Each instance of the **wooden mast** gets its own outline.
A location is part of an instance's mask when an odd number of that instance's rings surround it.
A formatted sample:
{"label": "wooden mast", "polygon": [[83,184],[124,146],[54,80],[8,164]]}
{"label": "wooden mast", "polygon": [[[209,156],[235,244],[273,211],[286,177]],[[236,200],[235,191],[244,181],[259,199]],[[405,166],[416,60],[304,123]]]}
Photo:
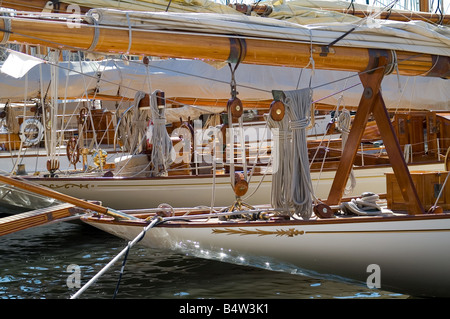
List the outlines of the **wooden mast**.
{"label": "wooden mast", "polygon": [[[129,54],[176,58],[197,59],[221,61],[236,61],[238,56],[242,56],[241,63],[295,67],[304,67],[308,65],[311,56],[309,43],[288,42],[256,39],[238,39],[231,37],[220,37],[190,33],[170,33],[162,31],[149,31],[134,29],[131,36],[132,42],[130,47]],[[77,28],[71,28],[64,22],[49,20],[43,20],[20,18],[13,18],[11,22],[8,42],[16,42],[70,49],[76,49],[104,53],[126,53],[129,46],[129,28],[116,28],[112,29],[80,23]],[[315,68],[322,69],[358,72],[366,71],[374,53],[373,49],[332,46],[328,53],[324,53],[325,46],[313,46],[313,56],[315,63]],[[402,75],[450,77],[450,57],[402,51],[397,51],[398,73]],[[5,38],[5,17],[2,17],[0,38]],[[393,63],[393,58],[389,50],[385,50],[389,57],[388,64]],[[239,48],[245,48],[245,52],[241,53]],[[241,45],[236,44],[241,41]]]}

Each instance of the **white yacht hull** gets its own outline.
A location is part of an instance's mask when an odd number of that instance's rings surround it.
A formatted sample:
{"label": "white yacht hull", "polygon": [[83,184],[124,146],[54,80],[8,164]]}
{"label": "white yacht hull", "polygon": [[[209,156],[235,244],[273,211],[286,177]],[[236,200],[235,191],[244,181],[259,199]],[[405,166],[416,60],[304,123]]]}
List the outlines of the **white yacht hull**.
{"label": "white yacht hull", "polygon": [[[210,258],[222,261],[330,279],[347,280],[385,290],[418,296],[439,297],[450,297],[450,214],[391,217],[355,217],[313,220],[309,221],[225,222],[190,222],[166,223],[150,229],[140,243],[149,247],[174,250],[204,258]],[[95,218],[81,218],[95,227],[119,237],[129,240],[134,239],[143,229],[143,225],[135,222],[114,222]]]}

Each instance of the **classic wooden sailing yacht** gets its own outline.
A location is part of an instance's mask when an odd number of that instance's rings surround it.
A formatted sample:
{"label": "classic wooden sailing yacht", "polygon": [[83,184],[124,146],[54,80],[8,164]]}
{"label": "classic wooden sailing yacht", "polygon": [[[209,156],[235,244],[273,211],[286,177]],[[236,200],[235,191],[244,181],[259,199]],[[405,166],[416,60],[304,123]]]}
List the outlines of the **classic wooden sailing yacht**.
{"label": "classic wooden sailing yacht", "polygon": [[[307,274],[324,274],[365,283],[371,265],[377,265],[381,271],[380,283],[383,289],[424,296],[449,296],[450,278],[447,273],[450,265],[448,242],[450,233],[450,216],[446,211],[446,199],[439,208],[436,201],[426,208],[406,164],[387,111],[380,87],[386,71],[394,69],[399,74],[448,78],[450,53],[445,39],[434,33],[436,45],[428,49],[410,41],[390,50],[380,43],[373,49],[365,40],[360,48],[347,39],[357,28],[347,26],[338,32],[337,42],[319,41],[312,30],[297,30],[290,34],[290,39],[271,38],[247,33],[245,29],[234,29],[234,35],[219,31],[207,32],[206,22],[199,16],[168,14],[151,14],[143,14],[142,21],[148,21],[153,28],[149,31],[125,23],[123,28],[116,26],[108,28],[106,23],[96,20],[91,24],[81,24],[79,29],[69,32],[66,24],[51,20],[51,28],[46,26],[47,21],[20,19],[12,19],[10,24],[3,21],[8,40],[45,44],[57,42],[62,46],[75,46],[84,50],[127,52],[160,56],[299,67],[304,67],[314,60],[315,68],[334,69],[358,72],[364,89],[353,124],[336,175],[326,202],[313,202],[309,195],[298,188],[301,179],[290,179],[291,185],[284,185],[276,201],[272,201],[272,207],[250,207],[240,201],[240,178],[236,177],[233,186],[237,202],[219,212],[212,208],[202,211],[192,209],[179,211],[162,207],[152,211],[131,211],[114,214],[107,211],[83,218],[87,223],[116,235],[130,240],[139,236],[144,228],[153,227],[140,242],[149,246],[187,251],[197,256],[247,264],[269,266],[273,269],[300,271]],[[402,197],[403,212],[385,213],[365,211],[364,216],[336,213],[336,207],[340,203],[363,130],[371,114],[375,118],[387,150],[396,179],[394,183]],[[302,170],[302,130],[308,113],[298,113],[301,108],[308,109],[311,101],[309,89],[294,91],[275,91],[272,120],[280,125],[286,120],[293,129],[293,138],[281,159],[287,158],[288,151],[296,156],[288,158],[297,169],[291,176],[287,174],[283,178],[302,176],[303,186],[308,184],[307,172]],[[277,30],[292,31],[288,25],[253,19],[246,19],[264,29],[266,22]],[[240,105],[233,95],[229,105],[229,113],[239,112]],[[434,181],[440,190],[435,199],[445,197],[445,181]],[[132,12],[112,12],[119,19],[127,21]],[[30,25],[39,38],[31,40],[25,35],[29,33]],[[109,13],[105,10],[92,12],[104,17]],[[234,18],[228,21],[238,27],[240,18]],[[224,17],[211,15],[211,21],[220,21]],[[185,28],[190,23],[195,23],[195,28]],[[168,25],[179,20],[182,24]],[[303,40],[295,37],[303,34]],[[61,37],[62,33],[72,37]]]}
{"label": "classic wooden sailing yacht", "polygon": [[[80,198],[100,200],[107,205],[118,209],[133,208],[143,208],[157,203],[148,202],[148,198],[144,200],[142,194],[151,193],[157,198],[174,206],[179,206],[183,203],[189,205],[203,205],[209,203],[208,185],[213,181],[212,176],[202,176],[198,178],[193,176],[184,177],[181,184],[179,175],[161,179],[155,179],[120,177],[119,185],[116,177],[77,177],[73,175],[55,178],[40,178],[33,176],[34,181],[46,186]],[[358,196],[364,191],[385,192],[384,178],[385,168],[377,169],[368,170],[355,170],[356,177],[362,176],[353,193],[348,195]],[[264,176],[255,174],[249,186],[252,197],[248,199],[252,203],[258,203],[265,199],[270,190],[271,174]],[[229,177],[217,176],[216,185],[218,187],[216,201],[217,205],[223,205],[232,200],[234,196],[229,187]],[[320,177],[320,187],[316,191],[318,198],[326,198],[335,172],[323,172],[319,170],[313,173],[314,184]],[[175,198],[171,195],[171,191],[181,192],[185,189],[195,189],[200,190],[196,193],[205,195],[204,197],[182,196]],[[246,72],[252,72],[257,76],[256,71],[242,64],[238,71],[246,67]],[[438,162],[433,169],[439,169],[442,165]],[[264,101],[267,109],[272,101]],[[428,167],[416,167],[415,170],[424,170]],[[240,97],[246,96],[244,92],[240,89]],[[227,100],[221,102],[225,109]],[[259,70],[260,74],[264,74],[264,70]],[[101,94],[94,94],[99,99]],[[372,183],[375,178],[379,183]],[[321,163],[315,163],[316,166],[321,166]],[[181,203],[174,199],[181,199]],[[368,163],[369,157],[364,162]],[[378,184],[382,187],[374,187]],[[257,188],[258,192],[252,192]],[[356,100],[355,109],[358,102]]]}

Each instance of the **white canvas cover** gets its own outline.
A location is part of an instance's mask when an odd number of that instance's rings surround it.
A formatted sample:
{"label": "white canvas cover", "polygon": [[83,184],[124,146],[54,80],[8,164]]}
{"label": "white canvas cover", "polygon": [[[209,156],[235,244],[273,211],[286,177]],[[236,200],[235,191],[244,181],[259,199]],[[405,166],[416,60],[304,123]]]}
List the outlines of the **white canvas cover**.
{"label": "white canvas cover", "polygon": [[[219,69],[201,61],[172,59],[151,61],[147,67],[140,61],[126,61],[114,59],[100,61],[66,62],[59,62],[59,99],[86,97],[86,93],[103,95],[128,99],[133,99],[137,91],[152,92],[157,89],[165,92],[169,105],[171,98],[218,99],[229,99],[231,74],[228,66]],[[311,77],[311,69],[303,69],[283,67],[240,64],[236,70],[236,77],[238,96],[241,100],[261,101],[273,99],[272,90],[291,90],[308,87],[311,78],[311,86],[314,90],[313,100],[335,106],[342,93],[346,106],[357,106],[363,93],[357,73],[323,70],[315,70]],[[393,74],[385,76],[382,85],[382,91],[386,106],[390,109],[404,108],[411,109],[450,110],[450,92],[447,80],[438,78],[399,76]],[[26,76],[28,80],[25,87],[26,77],[16,79],[0,73],[0,101],[22,101],[26,92],[28,98],[36,98],[41,90],[40,76],[42,72],[42,88],[47,89],[50,79],[50,64],[40,64],[31,69]],[[192,111],[198,114],[202,109],[211,110],[212,108],[203,107]],[[351,88],[340,93],[345,88]]]}
{"label": "white canvas cover", "polygon": [[6,61],[2,65],[1,70],[0,68],[1,73],[6,74],[15,78],[20,78],[24,76],[30,70],[35,66],[42,63],[45,63],[45,61],[36,57],[30,56],[16,51],[8,50],[10,53]]}

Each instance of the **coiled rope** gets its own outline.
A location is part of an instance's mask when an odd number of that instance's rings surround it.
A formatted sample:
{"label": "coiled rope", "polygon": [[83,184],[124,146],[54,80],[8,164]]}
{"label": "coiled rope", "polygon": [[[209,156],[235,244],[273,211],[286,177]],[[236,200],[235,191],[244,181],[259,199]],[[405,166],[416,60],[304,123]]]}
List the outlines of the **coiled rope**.
{"label": "coiled rope", "polygon": [[288,199],[292,203],[295,208],[295,213],[305,219],[310,219],[312,212],[312,189],[306,137],[306,129],[309,124],[312,96],[312,91],[309,88],[305,89],[285,92],[286,98],[284,102],[287,107],[287,113],[290,119],[290,128],[292,132],[292,151],[290,160],[292,169],[291,190]]}
{"label": "coiled rope", "polygon": [[176,157],[172,142],[166,128],[165,107],[159,109],[157,101],[157,97],[158,89],[150,95],[150,104],[151,116],[153,123],[153,130],[150,144],[151,143],[153,145],[151,157],[152,168],[154,176],[161,176],[167,174],[167,170]]}
{"label": "coiled rope", "polygon": [[[336,124],[338,129],[342,134],[342,150],[344,150],[344,148],[347,142],[350,131],[351,121],[351,115],[349,111],[344,107],[344,108],[340,113],[337,118]],[[350,185],[345,189],[345,193],[347,194],[352,192],[356,186],[356,177],[355,177],[353,168],[352,168],[349,175]],[[339,99],[339,103],[340,105],[342,99],[342,95]],[[339,109],[339,104],[338,106]]]}
{"label": "coiled rope", "polygon": [[379,215],[385,213],[392,213],[391,211],[383,208],[377,204],[379,197],[377,194],[370,192],[366,192],[361,195],[361,198],[351,199],[351,202],[344,202],[339,206],[344,213],[353,214],[364,216],[370,216]]}
{"label": "coiled rope", "polygon": [[274,171],[272,177],[272,205],[276,208],[284,208],[291,213],[294,213],[304,219],[310,219],[312,212],[313,192],[309,167],[309,162],[306,138],[306,129],[309,125],[309,121],[311,108],[312,92],[310,88],[300,90],[284,91],[285,96],[283,102],[286,108],[286,115],[282,120],[278,122],[271,120],[268,121],[269,126],[274,130],[274,138],[279,138],[279,148],[275,153],[277,157],[273,164]]}

